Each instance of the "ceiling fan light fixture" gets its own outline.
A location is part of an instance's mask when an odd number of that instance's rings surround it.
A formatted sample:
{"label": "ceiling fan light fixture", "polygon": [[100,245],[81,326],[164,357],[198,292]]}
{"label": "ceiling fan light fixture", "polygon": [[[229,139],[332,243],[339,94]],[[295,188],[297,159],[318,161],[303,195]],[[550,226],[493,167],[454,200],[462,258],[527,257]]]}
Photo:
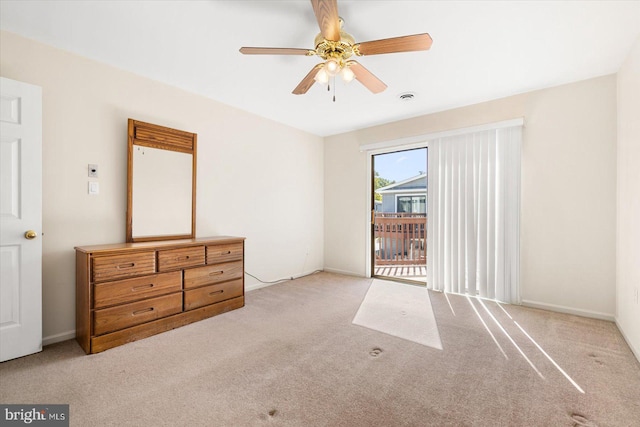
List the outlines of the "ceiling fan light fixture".
{"label": "ceiling fan light fixture", "polygon": [[314,79],[317,83],[324,84],[328,83],[329,79],[329,75],[325,69],[325,67],[322,67],[316,74],[314,78]]}
{"label": "ceiling fan light fixture", "polygon": [[343,67],[340,74],[344,82],[349,83],[355,78],[355,75],[351,69],[347,66],[346,66],[344,67]]}
{"label": "ceiling fan light fixture", "polygon": [[338,60],[334,58],[329,58],[325,63],[325,68],[328,75],[332,77],[337,75],[340,71],[342,67],[341,66]]}

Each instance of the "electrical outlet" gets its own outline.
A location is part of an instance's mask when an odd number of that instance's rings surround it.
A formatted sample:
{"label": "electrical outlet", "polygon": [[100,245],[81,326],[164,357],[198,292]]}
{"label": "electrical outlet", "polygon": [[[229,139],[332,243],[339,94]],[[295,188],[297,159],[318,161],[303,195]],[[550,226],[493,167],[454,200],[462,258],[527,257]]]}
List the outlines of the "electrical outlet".
{"label": "electrical outlet", "polygon": [[89,164],[88,167],[88,177],[98,178],[98,165],[96,164]]}

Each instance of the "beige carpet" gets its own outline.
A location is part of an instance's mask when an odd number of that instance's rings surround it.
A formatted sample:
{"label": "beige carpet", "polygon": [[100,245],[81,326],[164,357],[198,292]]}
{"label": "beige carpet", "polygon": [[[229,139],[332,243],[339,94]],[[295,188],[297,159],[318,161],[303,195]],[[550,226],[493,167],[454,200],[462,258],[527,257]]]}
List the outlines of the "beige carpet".
{"label": "beige carpet", "polygon": [[432,309],[428,290],[424,287],[400,283],[386,280],[374,279],[363,301],[360,306],[352,323],[437,349],[442,349],[442,347],[434,314]]}
{"label": "beige carpet", "polygon": [[[503,306],[453,295],[429,293],[443,349],[437,349],[351,324],[368,290],[372,280],[323,273],[249,292],[245,308],[88,357],[73,340],[46,347],[42,353],[0,364],[0,403],[69,403],[71,426],[498,426],[640,426],[640,367],[613,323],[515,306]],[[557,367],[560,367],[585,393],[580,392]]]}

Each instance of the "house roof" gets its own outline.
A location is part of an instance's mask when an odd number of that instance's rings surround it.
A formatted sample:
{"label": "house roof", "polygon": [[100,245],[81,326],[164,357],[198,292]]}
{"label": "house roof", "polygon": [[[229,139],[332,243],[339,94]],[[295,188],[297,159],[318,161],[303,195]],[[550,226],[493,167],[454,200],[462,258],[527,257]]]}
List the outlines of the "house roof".
{"label": "house roof", "polygon": [[426,192],[426,185],[413,187],[406,189],[402,188],[409,186],[406,185],[426,178],[426,173],[424,173],[404,180],[396,183],[391,184],[387,186],[379,188],[376,192],[381,194],[384,193],[395,192],[404,190],[413,191],[419,190],[420,188],[424,188]]}
{"label": "house roof", "polygon": [[[0,4],[0,28],[212,99],[319,136],[326,136],[586,79],[616,73],[640,34],[640,1],[356,1],[338,0],[338,12],[345,22],[344,27],[359,42],[428,32],[434,41],[431,50],[358,57],[360,63],[389,86],[383,93],[373,95],[356,81],[347,85],[338,80],[328,93],[327,87],[315,83],[305,95],[292,95],[292,90],[320,60],[302,55],[241,55],[238,50],[242,46],[314,48],[314,38],[319,30],[309,1],[247,1],[227,0],[205,1],[24,1],[2,0]],[[413,101],[401,101],[400,94],[414,92]],[[332,102],[334,88],[336,101]]]}

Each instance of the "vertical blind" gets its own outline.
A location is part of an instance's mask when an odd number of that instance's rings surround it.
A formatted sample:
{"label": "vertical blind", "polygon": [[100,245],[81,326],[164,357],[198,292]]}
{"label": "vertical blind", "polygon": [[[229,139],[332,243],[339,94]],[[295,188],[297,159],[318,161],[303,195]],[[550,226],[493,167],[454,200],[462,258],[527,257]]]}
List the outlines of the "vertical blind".
{"label": "vertical blind", "polygon": [[519,242],[521,125],[503,128],[479,131],[466,134],[444,137],[429,141],[428,174],[427,282],[430,289],[448,292],[475,295],[512,303],[519,303]]}

